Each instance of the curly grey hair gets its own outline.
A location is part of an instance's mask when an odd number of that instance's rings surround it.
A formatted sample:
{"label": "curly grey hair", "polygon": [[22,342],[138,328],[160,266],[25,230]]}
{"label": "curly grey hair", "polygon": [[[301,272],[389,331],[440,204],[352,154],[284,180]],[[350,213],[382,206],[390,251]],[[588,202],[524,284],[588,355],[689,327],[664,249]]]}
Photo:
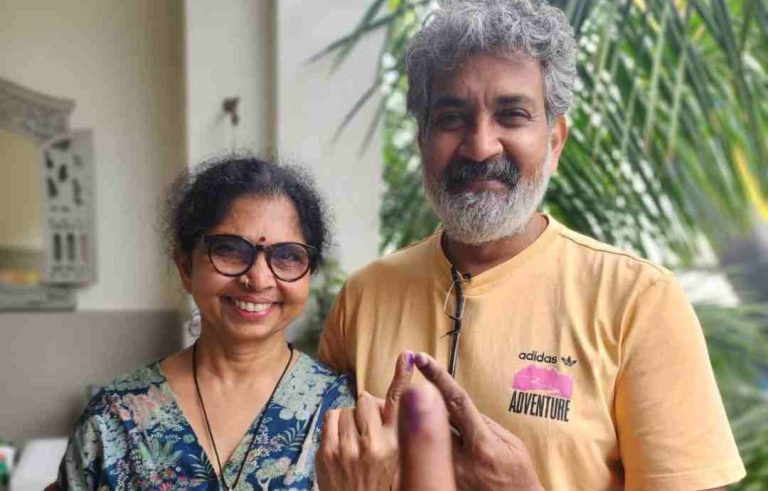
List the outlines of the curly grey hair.
{"label": "curly grey hair", "polygon": [[440,7],[430,15],[409,46],[406,60],[409,85],[407,100],[407,108],[417,120],[422,133],[429,118],[430,90],[435,75],[453,68],[466,57],[479,53],[486,53],[498,56],[517,54],[533,57],[540,62],[544,83],[545,105],[548,124],[552,125],[556,118],[566,113],[572,102],[572,93],[576,75],[576,43],[573,30],[563,12],[541,0],[438,0]]}

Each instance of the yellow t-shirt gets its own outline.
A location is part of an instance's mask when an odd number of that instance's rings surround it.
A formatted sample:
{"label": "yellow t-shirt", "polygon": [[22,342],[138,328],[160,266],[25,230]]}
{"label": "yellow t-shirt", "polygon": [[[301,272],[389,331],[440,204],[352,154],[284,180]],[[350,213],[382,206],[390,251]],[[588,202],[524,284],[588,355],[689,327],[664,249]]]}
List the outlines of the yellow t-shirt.
{"label": "yellow t-shirt", "polygon": [[[548,217],[550,225],[534,243],[511,259],[472,278],[464,287],[466,299],[456,378],[482,412],[513,432],[526,444],[545,490],[607,490],[611,489],[686,490],[708,489],[737,481],[745,475],[712,372],[702,331],[690,304],[670,271],[574,232]],[[392,376],[397,355],[404,350],[426,351],[447,367],[453,322],[444,311],[444,302],[451,283],[450,267],[437,235],[376,261],[352,276],[344,286],[327,321],[320,344],[320,360],[339,370],[356,374],[358,389],[383,397]]]}

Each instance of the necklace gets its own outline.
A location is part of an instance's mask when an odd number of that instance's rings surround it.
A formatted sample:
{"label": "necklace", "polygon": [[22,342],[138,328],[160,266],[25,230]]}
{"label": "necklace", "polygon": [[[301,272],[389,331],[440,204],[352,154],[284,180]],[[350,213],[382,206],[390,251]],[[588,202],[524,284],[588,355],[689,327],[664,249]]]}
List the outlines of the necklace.
{"label": "necklace", "polygon": [[293,358],[294,350],[292,343],[287,343],[290,353],[289,359],[284,368],[268,399],[258,417],[254,430],[253,435],[240,466],[235,480],[231,486],[226,482],[220,458],[205,407],[198,381],[196,357],[197,341],[194,342],[192,354],[192,360],[193,376],[197,395],[203,414],[208,434],[211,441],[218,466],[220,479],[227,491],[230,491],[236,487],[239,481],[246,462],[254,445],[264,415],[269,406],[289,367]]}

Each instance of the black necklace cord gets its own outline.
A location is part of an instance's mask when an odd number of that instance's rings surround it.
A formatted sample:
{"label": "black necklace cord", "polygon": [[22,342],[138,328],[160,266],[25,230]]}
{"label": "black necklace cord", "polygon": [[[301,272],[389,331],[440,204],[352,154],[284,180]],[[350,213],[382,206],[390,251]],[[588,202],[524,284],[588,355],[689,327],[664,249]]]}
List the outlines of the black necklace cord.
{"label": "black necklace cord", "polygon": [[464,300],[463,284],[464,280],[470,281],[470,274],[462,275],[454,265],[451,265],[451,272],[453,284],[456,294],[456,306],[452,318],[454,322],[453,329],[446,334],[452,336],[451,353],[449,361],[448,371],[451,377],[455,378],[455,374],[458,366],[458,348],[461,331],[464,312]]}
{"label": "black necklace cord", "polygon": [[208,434],[211,441],[219,469],[219,477],[227,490],[233,490],[238,484],[246,462],[254,445],[262,420],[291,364],[294,353],[294,348],[292,343],[287,343],[290,353],[289,359],[284,368],[267,401],[260,412],[253,432],[253,436],[244,455],[235,480],[231,487],[228,485],[225,478],[218,450],[213,435],[212,430],[199,386],[197,371],[196,355],[197,345],[197,339],[193,345],[192,356],[192,360],[193,376],[197,395],[203,414]]}

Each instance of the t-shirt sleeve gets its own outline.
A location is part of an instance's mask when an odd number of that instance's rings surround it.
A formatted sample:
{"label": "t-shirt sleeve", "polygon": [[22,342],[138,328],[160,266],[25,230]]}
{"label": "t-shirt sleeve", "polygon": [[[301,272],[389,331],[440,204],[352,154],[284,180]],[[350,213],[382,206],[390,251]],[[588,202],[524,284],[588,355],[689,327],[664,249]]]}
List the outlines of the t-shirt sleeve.
{"label": "t-shirt sleeve", "polygon": [[725,485],[744,478],[745,471],[737,450],[709,360],[703,333],[692,307],[677,281],[670,275],[658,280],[639,295],[627,310],[622,327],[621,368],[617,382],[615,406],[620,451],[625,473],[626,490],[701,490]]}
{"label": "t-shirt sleeve", "polygon": [[354,368],[347,354],[349,348],[346,344],[345,339],[345,322],[347,314],[346,310],[347,306],[347,285],[345,285],[339,293],[330,312],[327,317],[321,335],[317,353],[319,361],[328,366],[337,372],[352,375],[354,372]]}

